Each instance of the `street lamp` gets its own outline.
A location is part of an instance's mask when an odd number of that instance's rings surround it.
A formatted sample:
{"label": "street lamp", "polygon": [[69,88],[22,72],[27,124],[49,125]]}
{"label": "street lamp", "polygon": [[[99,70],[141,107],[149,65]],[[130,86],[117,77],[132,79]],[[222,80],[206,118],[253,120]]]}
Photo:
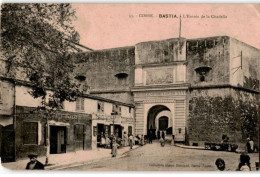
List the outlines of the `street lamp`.
{"label": "street lamp", "polygon": [[115,116],[119,114],[118,113],[117,111],[113,111],[112,113],[111,111],[111,116],[113,119],[113,137],[115,134],[115,129],[114,124],[115,120]]}

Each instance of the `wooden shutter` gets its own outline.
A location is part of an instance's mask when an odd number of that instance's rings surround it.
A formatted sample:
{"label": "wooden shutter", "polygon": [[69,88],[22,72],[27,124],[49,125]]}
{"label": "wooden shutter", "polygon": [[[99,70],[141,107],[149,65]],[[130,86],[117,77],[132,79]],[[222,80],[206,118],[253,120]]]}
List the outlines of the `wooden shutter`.
{"label": "wooden shutter", "polygon": [[76,103],[76,110],[80,110],[80,98],[77,98]]}
{"label": "wooden shutter", "polygon": [[38,144],[38,122],[24,122],[23,125],[23,140],[24,144]]}
{"label": "wooden shutter", "polygon": [[120,106],[118,106],[118,115],[121,115],[121,113],[122,109],[121,111],[122,107]]}
{"label": "wooden shutter", "polygon": [[84,98],[81,98],[81,110],[84,110]]}

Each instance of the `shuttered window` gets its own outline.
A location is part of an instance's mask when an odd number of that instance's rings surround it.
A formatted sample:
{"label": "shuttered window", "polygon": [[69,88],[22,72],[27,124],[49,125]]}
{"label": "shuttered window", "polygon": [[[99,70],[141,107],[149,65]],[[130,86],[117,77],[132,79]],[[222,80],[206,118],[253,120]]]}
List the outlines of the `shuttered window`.
{"label": "shuttered window", "polygon": [[84,133],[84,125],[83,125],[78,124],[74,126],[74,139],[77,140],[83,141]]}
{"label": "shuttered window", "polygon": [[84,109],[84,98],[77,98],[76,103],[76,111],[83,111]]}
{"label": "shuttered window", "polygon": [[102,102],[98,102],[98,112],[104,113],[104,103]]}
{"label": "shuttered window", "polygon": [[38,122],[23,122],[23,143],[26,144],[38,144]]}
{"label": "shuttered window", "polygon": [[117,109],[117,105],[113,105],[112,110],[112,112],[117,112],[118,110]]}
{"label": "shuttered window", "polygon": [[120,109],[122,109],[121,106],[118,106],[118,115],[121,115],[122,110]]}

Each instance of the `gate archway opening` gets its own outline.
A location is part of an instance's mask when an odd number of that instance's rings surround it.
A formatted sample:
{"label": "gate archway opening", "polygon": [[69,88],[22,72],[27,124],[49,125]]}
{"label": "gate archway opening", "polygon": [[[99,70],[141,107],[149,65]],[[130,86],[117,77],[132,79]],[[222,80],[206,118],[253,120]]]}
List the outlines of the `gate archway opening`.
{"label": "gate archway opening", "polygon": [[158,127],[159,131],[166,131],[167,127],[168,129],[169,118],[165,116],[163,116],[159,118],[158,121]]}
{"label": "gate archway opening", "polygon": [[147,135],[149,135],[153,137],[153,139],[158,138],[159,138],[162,131],[166,133],[164,134],[172,134],[172,125],[173,127],[172,115],[171,111],[167,106],[161,105],[155,105],[149,109],[147,119]]}

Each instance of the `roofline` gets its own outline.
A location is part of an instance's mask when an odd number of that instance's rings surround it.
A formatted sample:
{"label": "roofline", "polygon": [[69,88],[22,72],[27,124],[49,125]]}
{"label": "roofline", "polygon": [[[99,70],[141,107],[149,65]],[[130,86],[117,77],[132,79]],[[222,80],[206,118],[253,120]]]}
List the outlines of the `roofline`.
{"label": "roofline", "polygon": [[124,103],[122,102],[109,99],[108,99],[101,97],[96,96],[87,94],[83,94],[83,95],[85,98],[89,98],[102,101],[113,103],[120,105],[121,105],[133,108],[136,107],[132,104]]}
{"label": "roofline", "polygon": [[81,44],[75,42],[71,40],[65,39],[65,40],[70,42],[74,44],[89,50],[93,51],[94,50]]}
{"label": "roofline", "polygon": [[175,38],[170,38],[159,40],[153,40],[140,42],[135,44],[136,45],[144,43],[155,42],[159,42],[173,40],[177,40],[181,39],[184,40],[188,40],[186,38],[182,37],[181,38],[177,37]]}
{"label": "roofline", "polygon": [[220,36],[210,36],[206,37],[194,38],[187,39],[187,41],[198,40],[202,40],[205,39],[203,40],[208,39],[210,39],[222,37],[232,38],[230,36],[226,35],[222,35]]}
{"label": "roofline", "polygon": [[82,54],[95,52],[99,52],[113,50],[124,49],[131,48],[135,48],[135,46],[125,46],[121,47],[117,47],[111,48],[100,49],[91,51],[81,52],[75,53],[78,54]]}
{"label": "roofline", "polygon": [[256,90],[251,90],[253,89],[246,88],[239,86],[234,86],[230,84],[222,84],[220,85],[216,85],[200,86],[192,86],[188,89],[190,90],[193,91],[191,90],[207,89],[225,88],[229,88],[233,89],[240,90],[256,94],[260,94],[260,91]]}
{"label": "roofline", "polygon": [[[136,45],[144,43],[155,42],[159,42],[172,40],[176,40],[180,39],[188,41],[186,42],[191,41],[201,40],[212,39],[221,37],[225,37],[227,38],[236,40],[245,44],[256,49],[260,50],[260,49],[253,46],[249,44],[235,38],[228,35],[220,35],[218,36],[211,36],[195,38],[188,38],[190,39],[183,37],[179,38],[179,37],[174,38],[170,38],[159,40],[151,40],[147,41],[139,42],[132,46],[127,46],[119,47],[109,48],[94,50],[87,47],[87,49],[91,50],[92,51],[82,52],[77,52],[77,54],[81,54],[95,52],[99,52],[111,50],[115,50],[127,48],[133,48],[131,47],[135,48]],[[80,43],[79,45],[81,45]]]}
{"label": "roofline", "polygon": [[[88,94],[82,94],[82,96],[80,97],[95,99],[93,100],[98,100],[106,102],[113,103],[119,105],[125,106],[133,108],[136,107],[132,104],[130,104],[122,102],[109,99],[108,99],[101,97],[95,96]],[[0,76],[0,80],[6,80],[13,83],[17,85],[20,85],[29,87],[33,86],[31,85],[33,84],[28,81],[25,81],[12,78],[11,78]],[[48,90],[53,91],[54,89],[49,88],[45,88]]]}
{"label": "roofline", "polygon": [[232,37],[230,37],[230,39],[235,40],[247,46],[248,47],[250,47],[257,50],[260,50],[260,49],[253,46],[247,43]]}

